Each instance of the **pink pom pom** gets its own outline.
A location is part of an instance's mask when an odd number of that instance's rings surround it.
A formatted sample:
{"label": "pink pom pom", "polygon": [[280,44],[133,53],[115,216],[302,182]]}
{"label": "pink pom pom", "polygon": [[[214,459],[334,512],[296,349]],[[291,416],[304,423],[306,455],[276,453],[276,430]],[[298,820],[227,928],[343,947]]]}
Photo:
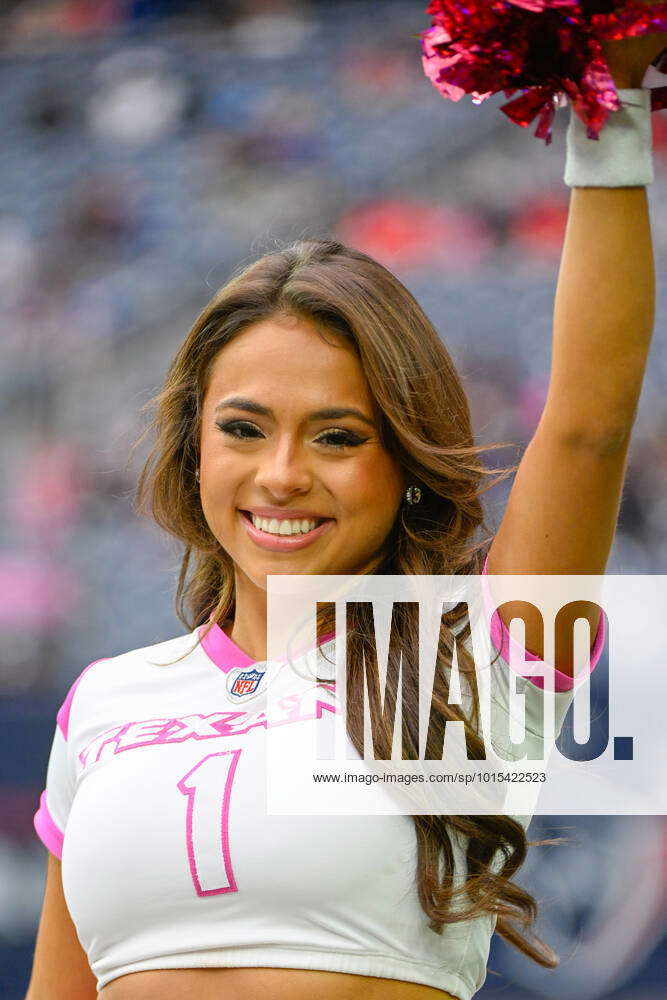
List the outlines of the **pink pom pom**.
{"label": "pink pom pom", "polygon": [[[597,139],[611,112],[620,108],[616,87],[603,55],[602,41],[667,30],[667,2],[649,5],[641,0],[629,0],[621,6],[608,0],[432,0],[426,12],[433,16],[433,26],[422,34],[422,57],[425,74],[445,98],[457,101],[468,93],[476,104],[501,91],[511,98],[518,89],[524,92],[500,108],[510,119],[525,128],[537,119],[535,135],[551,143],[554,114],[568,97],[573,108],[587,126],[589,138]],[[652,109],[667,107],[667,87],[652,91]]]}

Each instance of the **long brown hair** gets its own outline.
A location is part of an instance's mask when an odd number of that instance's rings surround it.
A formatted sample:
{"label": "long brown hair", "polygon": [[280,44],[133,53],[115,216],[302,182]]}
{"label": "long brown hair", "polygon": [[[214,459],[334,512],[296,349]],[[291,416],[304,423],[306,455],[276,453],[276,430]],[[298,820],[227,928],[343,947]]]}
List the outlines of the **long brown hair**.
{"label": "long brown hair", "polygon": [[[387,539],[383,563],[374,571],[387,574],[480,574],[490,543],[480,496],[515,471],[515,466],[493,471],[483,465],[481,454],[507,444],[475,446],[466,393],[449,353],[415,299],[394,275],[367,255],[330,240],[310,240],[265,255],[228,282],[204,308],[170,366],[163,388],[148,404],[155,416],[137,444],[152,430],[156,440],[139,477],[135,499],[136,507],[185,545],[175,599],[179,618],[190,630],[208,621],[219,624],[234,616],[234,570],[231,558],[220,546],[204,518],[195,477],[202,406],[211,368],[220,350],[251,324],[282,312],[309,318],[321,329],[344,337],[359,357],[381,420],[381,441],[423,493],[421,502],[408,510],[402,505]],[[496,916],[496,932],[544,967],[555,967],[558,957],[531,932],[538,908],[534,898],[511,880],[525,859],[529,843],[522,824],[509,816],[454,816],[415,815],[418,895],[432,930],[440,933],[444,925],[486,914]],[[474,660],[459,642],[471,635],[465,607],[457,606],[443,618],[425,757],[439,759],[447,720],[464,721],[472,756],[483,758],[484,744],[476,729],[476,710],[466,719],[458,707],[448,704],[447,680],[455,641],[460,673],[474,679]],[[348,624],[348,685],[354,686],[363,668],[363,648],[373,640],[373,620],[361,604]],[[418,758],[419,703],[417,693],[403,685],[404,745]],[[347,731],[363,758],[364,705],[348,701]],[[408,604],[398,607],[400,641],[417,650],[418,624]],[[466,838],[467,869],[464,885],[455,887],[452,835]],[[392,732],[389,723],[375,740],[376,757],[391,758]],[[387,684],[400,675],[387,667]],[[396,691],[387,689],[386,697],[395,704]]]}

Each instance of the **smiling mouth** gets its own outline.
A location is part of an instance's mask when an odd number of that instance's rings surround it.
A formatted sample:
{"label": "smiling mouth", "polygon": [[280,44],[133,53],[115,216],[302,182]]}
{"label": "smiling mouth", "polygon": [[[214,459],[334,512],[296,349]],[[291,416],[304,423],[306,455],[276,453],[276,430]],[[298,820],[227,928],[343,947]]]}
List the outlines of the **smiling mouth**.
{"label": "smiling mouth", "polygon": [[275,518],[259,517],[246,510],[239,510],[243,517],[252,524],[255,529],[269,536],[277,538],[305,537],[324,524],[335,519],[330,518],[287,518],[281,519]]}

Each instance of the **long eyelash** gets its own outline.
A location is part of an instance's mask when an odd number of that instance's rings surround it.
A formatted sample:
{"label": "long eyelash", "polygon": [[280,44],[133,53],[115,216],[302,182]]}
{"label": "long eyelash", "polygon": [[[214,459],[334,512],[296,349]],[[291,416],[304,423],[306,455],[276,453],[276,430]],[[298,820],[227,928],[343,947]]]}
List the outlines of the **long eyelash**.
{"label": "long eyelash", "polygon": [[[326,443],[332,449],[343,449],[349,447],[356,447],[364,443],[368,438],[362,438],[352,432],[341,429],[334,429],[323,433],[315,440]],[[220,430],[237,440],[247,440],[256,439],[261,436],[261,431],[249,421],[235,420],[216,424]]]}
{"label": "long eyelash", "polygon": [[237,431],[250,429],[252,431],[259,431],[256,426],[247,421],[234,420],[223,423],[217,423],[217,427],[225,433],[238,440],[250,438],[256,438],[259,434],[249,434],[237,433]]}
{"label": "long eyelash", "polygon": [[335,439],[329,442],[329,446],[335,448],[356,447],[364,443],[365,439],[361,438],[349,431],[337,430],[333,430],[324,433],[316,440],[320,441],[326,438]]}

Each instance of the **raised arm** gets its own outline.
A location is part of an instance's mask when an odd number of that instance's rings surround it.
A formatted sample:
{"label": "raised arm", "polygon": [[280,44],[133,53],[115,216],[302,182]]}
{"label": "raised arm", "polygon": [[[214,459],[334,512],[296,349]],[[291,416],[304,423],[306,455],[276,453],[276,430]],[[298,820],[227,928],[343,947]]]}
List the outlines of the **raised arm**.
{"label": "raised arm", "polygon": [[[520,462],[503,518],[489,552],[489,574],[604,574],[617,523],[629,444],[641,390],[654,323],[655,275],[646,187],[574,187],[572,191],[555,301],[551,374],[547,399],[539,424]],[[663,35],[610,44],[607,48],[608,62],[618,88],[639,87],[649,63],[666,43]],[[542,657],[544,653],[539,618],[526,620],[526,648]],[[592,604],[582,603],[579,610],[589,621],[593,638],[599,626],[599,612]],[[520,609],[509,602],[500,614],[507,624]],[[569,659],[555,663],[561,671],[572,674],[572,663]],[[563,637],[556,636],[557,645],[565,650],[568,625],[563,623]]]}

